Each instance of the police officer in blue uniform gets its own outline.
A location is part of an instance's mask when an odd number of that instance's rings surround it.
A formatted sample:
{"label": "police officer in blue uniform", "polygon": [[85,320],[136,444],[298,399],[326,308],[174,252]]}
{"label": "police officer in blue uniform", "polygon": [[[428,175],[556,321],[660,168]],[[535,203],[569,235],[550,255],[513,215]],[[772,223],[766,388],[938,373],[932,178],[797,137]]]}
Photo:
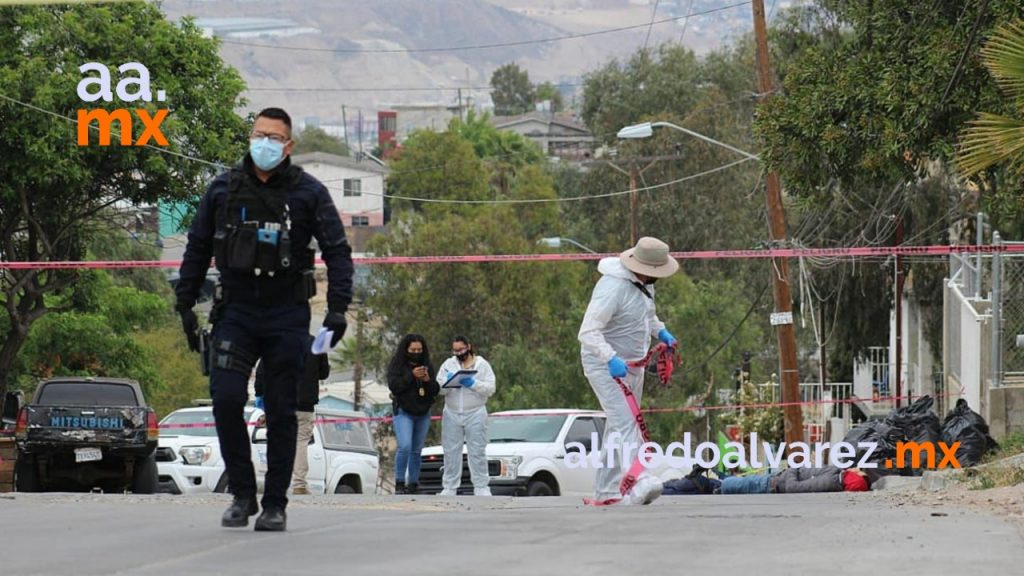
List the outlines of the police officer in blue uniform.
{"label": "police officer in blue uniform", "polygon": [[199,322],[193,310],[213,256],[221,279],[210,320],[213,324],[208,351],[211,395],[219,443],[234,500],[222,517],[223,527],[242,527],[258,512],[256,480],[244,410],[248,400],[248,382],[254,365],[262,358],[266,373],[263,395],[268,433],[268,462],[261,513],[255,523],[255,530],[285,531],[287,494],[293,469],[297,430],[296,395],[303,370],[311,319],[309,298],[315,294],[313,238],[317,242],[327,269],[327,313],[323,325],[334,332],[330,347],[334,347],[348,329],[344,315],[352,299],[353,261],[342,223],[326,187],[289,160],[293,146],[290,115],[278,108],[266,108],[255,117],[248,151],[240,164],[215,178],[202,198],[189,232],[176,293],[176,304],[191,350],[200,351]]}

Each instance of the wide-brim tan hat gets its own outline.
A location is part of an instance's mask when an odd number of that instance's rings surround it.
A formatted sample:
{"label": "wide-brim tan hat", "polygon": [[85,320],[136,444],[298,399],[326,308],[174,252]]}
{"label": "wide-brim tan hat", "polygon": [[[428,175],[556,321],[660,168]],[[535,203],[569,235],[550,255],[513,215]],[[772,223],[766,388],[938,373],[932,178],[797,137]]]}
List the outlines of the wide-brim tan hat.
{"label": "wide-brim tan hat", "polygon": [[652,237],[642,237],[638,241],[636,246],[621,253],[620,259],[625,267],[635,273],[655,278],[664,278],[670,276],[679,270],[679,264],[669,253],[669,246],[662,241]]}

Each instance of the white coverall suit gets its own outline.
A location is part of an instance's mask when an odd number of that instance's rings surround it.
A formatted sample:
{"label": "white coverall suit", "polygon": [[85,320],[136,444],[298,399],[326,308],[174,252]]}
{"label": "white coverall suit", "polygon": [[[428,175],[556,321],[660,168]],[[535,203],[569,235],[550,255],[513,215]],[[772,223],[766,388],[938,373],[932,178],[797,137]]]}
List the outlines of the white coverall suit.
{"label": "white coverall suit", "polygon": [[[478,370],[473,387],[441,388],[440,393],[445,398],[442,416],[442,443],[444,458],[441,495],[455,495],[461,483],[463,444],[466,446],[468,463],[475,496],[490,496],[486,451],[488,441],[486,400],[495,392],[496,386],[494,373],[489,363],[482,357],[476,356],[472,367],[466,368]],[[452,374],[463,368],[455,356],[447,359],[438,370],[437,381],[443,385]]]}
{"label": "white coverall suit", "polygon": [[[653,296],[649,299],[633,282],[640,282],[634,273],[624,266],[617,256],[601,259],[598,269],[602,276],[595,287],[578,335],[581,345],[581,357],[583,369],[605,412],[607,421],[601,445],[600,466],[596,473],[596,500],[623,498],[623,503],[642,502],[650,497],[660,495],[661,482],[644,469],[629,495],[622,497],[620,487],[623,476],[635,459],[644,440],[622,390],[609,373],[608,362],[616,355],[627,363],[642,359],[649,352],[651,341],[665,326],[656,315],[653,284],[644,287]],[[621,380],[630,388],[639,407],[641,401],[645,369],[629,367],[627,375]],[[630,461],[623,461],[623,448],[628,442],[633,444]],[[612,467],[608,466],[609,439],[613,442]]]}

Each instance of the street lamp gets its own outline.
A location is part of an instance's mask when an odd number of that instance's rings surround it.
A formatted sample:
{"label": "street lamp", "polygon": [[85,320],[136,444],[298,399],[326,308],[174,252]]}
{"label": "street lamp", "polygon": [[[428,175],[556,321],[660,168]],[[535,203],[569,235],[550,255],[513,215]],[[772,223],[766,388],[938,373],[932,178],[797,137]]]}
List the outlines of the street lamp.
{"label": "street lamp", "polygon": [[[792,302],[789,284],[788,262],[785,258],[773,259],[774,309],[771,320],[772,325],[778,327],[779,361],[782,378],[782,401],[788,403],[784,410],[786,424],[785,429],[786,443],[791,446],[795,442],[802,440],[802,415],[797,404],[799,400],[799,373],[795,333],[792,316]],[[749,159],[760,160],[759,156],[671,123],[659,121],[627,126],[618,131],[617,137],[623,139],[651,138],[654,127],[668,127],[737,153]],[[783,243],[786,239],[784,210],[781,201],[781,187],[777,173],[773,170],[767,174],[766,193],[772,240]],[[761,92],[766,94],[772,92],[769,76],[761,71]],[[763,2],[755,0],[755,18],[760,8],[760,16],[763,20]],[[766,51],[759,50],[759,56],[764,58],[763,66],[767,67]],[[757,32],[759,41],[763,41],[764,30],[758,28]]]}
{"label": "street lamp", "polygon": [[690,130],[668,122],[658,121],[660,122],[648,122],[627,126],[618,131],[617,137],[621,139],[639,139],[651,137],[653,134],[653,128],[658,127],[668,127],[680,131],[704,141],[714,144],[732,151],[751,159],[760,160],[759,156],[745,151]]}
{"label": "street lamp", "polygon": [[[668,127],[687,134],[706,142],[722,147],[739,154],[749,159],[760,160],[757,155],[747,152],[693,131],[668,122],[660,121],[656,122],[648,122],[627,126],[619,130],[616,136],[620,139],[640,139],[652,137],[655,127]],[[635,244],[638,239],[638,228],[637,215],[639,210],[636,181],[639,175],[635,167],[629,171],[631,196],[630,212],[631,240]]]}
{"label": "street lamp", "polygon": [[540,243],[551,248],[560,248],[563,242],[567,242],[593,254],[597,254],[597,252],[571,238],[561,237],[545,237],[540,240]]}

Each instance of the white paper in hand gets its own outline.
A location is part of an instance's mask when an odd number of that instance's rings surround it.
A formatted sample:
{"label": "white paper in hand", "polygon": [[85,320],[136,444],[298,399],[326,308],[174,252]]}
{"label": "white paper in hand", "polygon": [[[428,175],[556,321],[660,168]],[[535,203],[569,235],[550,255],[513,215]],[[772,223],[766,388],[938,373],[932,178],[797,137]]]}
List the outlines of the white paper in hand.
{"label": "white paper in hand", "polygon": [[333,331],[322,326],[313,343],[311,349],[312,354],[325,354],[330,348],[330,343],[333,336]]}

